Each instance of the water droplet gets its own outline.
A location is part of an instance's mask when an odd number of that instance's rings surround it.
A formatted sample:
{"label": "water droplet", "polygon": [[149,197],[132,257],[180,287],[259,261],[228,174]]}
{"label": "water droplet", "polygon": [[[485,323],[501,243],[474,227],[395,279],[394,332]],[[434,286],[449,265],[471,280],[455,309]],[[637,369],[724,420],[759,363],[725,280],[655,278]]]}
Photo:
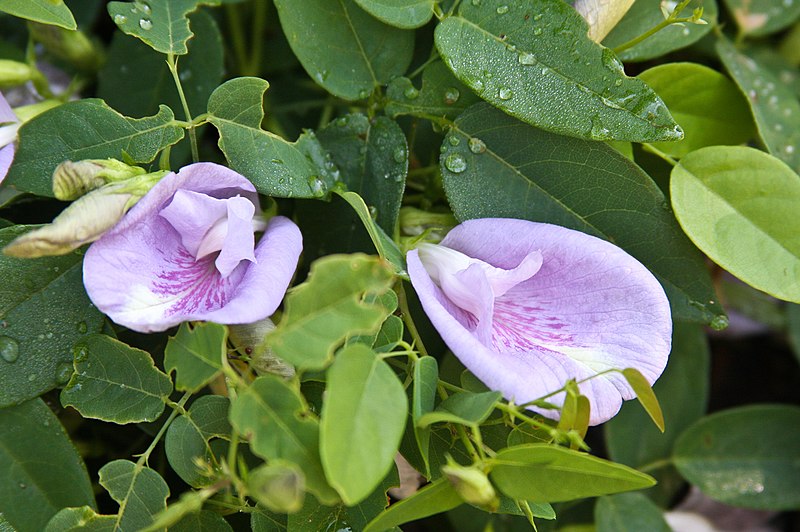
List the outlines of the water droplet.
{"label": "water droplet", "polygon": [[472,88],[477,92],[479,93],[483,92],[484,88],[484,83],[480,80],[474,80],[472,84]]}
{"label": "water droplet", "polygon": [[377,219],[378,214],[378,210],[374,205],[370,205],[368,208],[368,213],[369,211],[370,216],[373,220]]}
{"label": "water droplet", "polygon": [[785,153],[789,154],[790,155],[794,153],[795,151],[795,146],[793,145],[786,145],[784,148]]}
{"label": "water droplet", "polygon": [[533,16],[533,20],[536,21],[540,20],[543,16],[544,15],[540,13]]}
{"label": "water droplet", "polygon": [[309,186],[314,197],[321,197],[326,193],[327,187],[323,180],[315,175],[311,175],[308,179]]}
{"label": "water droplet", "polygon": [[591,128],[589,134],[592,139],[597,140],[610,140],[612,137],[609,129],[605,127],[600,118],[596,116],[592,118],[591,123]]}
{"label": "water droplet", "polygon": [[151,29],[153,25],[151,20],[144,18],[143,18],[139,20],[139,25],[141,29],[146,31]]}
{"label": "water droplet", "polygon": [[689,28],[688,27],[684,27],[686,28],[683,28],[682,33],[683,36],[689,36],[690,34],[691,33]]}
{"label": "water droplet", "polygon": [[504,87],[499,89],[498,94],[498,98],[502,100],[508,100],[512,98],[513,96],[513,91],[507,88]]}
{"label": "water droplet", "polygon": [[622,85],[623,81],[622,79],[617,79],[616,81],[615,79],[614,85],[618,87]]}
{"label": "water droplet", "polygon": [[471,2],[473,6],[479,6],[481,4],[481,0],[472,0],[472,2]]}
{"label": "water droplet", "polygon": [[405,147],[400,147],[396,148],[393,153],[393,158],[395,162],[399,163],[403,163],[406,159],[407,156]]}
{"label": "water droplet", "polygon": [[74,355],[74,361],[80,363],[86,361],[88,358],[88,349],[84,346],[75,349],[73,353]]}
{"label": "water droplet", "polygon": [[533,34],[536,36],[540,36],[541,35],[543,31],[542,28],[538,27],[533,30]]}
{"label": "water droplet", "polygon": [[322,70],[322,71],[317,72],[314,77],[320,83],[324,82],[327,78],[329,74],[330,73],[326,70]]}
{"label": "water droplet", "polygon": [[179,75],[179,79],[182,81],[186,81],[190,79],[193,75],[192,71],[190,70],[182,70]]}
{"label": "water droplet", "polygon": [[26,489],[27,487],[26,483],[20,482],[18,485],[20,489]]}
{"label": "water droplet", "polygon": [[614,72],[620,73],[624,73],[624,68],[622,64],[618,59],[612,50],[604,47],[602,54],[602,62],[605,67]]}
{"label": "water droplet", "polygon": [[454,146],[458,146],[460,143],[460,139],[457,135],[453,135],[448,138],[449,145]]}
{"label": "water droplet", "polygon": [[527,52],[523,52],[519,54],[518,59],[519,63],[527,66],[536,64],[537,62],[535,55],[531,53]]}
{"label": "water droplet", "polygon": [[783,110],[783,115],[786,117],[790,116],[792,113],[792,109],[788,107]]}
{"label": "water droplet", "polygon": [[479,154],[486,152],[486,146],[484,142],[480,139],[476,137],[469,138],[468,144],[469,148],[472,153]]}
{"label": "water droplet", "polygon": [[19,346],[16,340],[7,336],[0,336],[0,358],[7,362],[12,363],[18,359],[19,355]]}
{"label": "water droplet", "polygon": [[779,98],[775,95],[771,95],[768,101],[768,102],[771,106],[775,106],[778,104]]}
{"label": "water droplet", "polygon": [[773,128],[776,132],[780,132],[783,131],[783,125],[779,123],[775,123],[777,124],[774,124]]}
{"label": "water droplet", "polygon": [[729,323],[727,316],[723,315],[716,315],[712,320],[709,325],[713,330],[719,331],[724,329],[728,327]]}
{"label": "water droplet", "polygon": [[499,14],[504,14],[508,12],[510,10],[509,9],[508,5],[503,5],[498,7],[497,6],[496,12]]}
{"label": "water droplet", "polygon": [[451,87],[445,90],[444,96],[444,100],[446,104],[451,105],[457,102],[460,96],[460,92],[456,87]]}
{"label": "water droplet", "polygon": [[412,100],[416,99],[419,95],[419,91],[415,87],[411,86],[413,87],[409,87],[404,90],[403,94],[406,99]]}
{"label": "water droplet", "polygon": [[88,328],[86,323],[82,321],[78,323],[76,327],[78,332],[81,334],[85,334],[87,332]]}
{"label": "water droplet", "polygon": [[60,386],[65,385],[70,379],[72,375],[73,371],[73,367],[71,363],[64,362],[60,364],[56,367],[55,379],[55,383]]}
{"label": "water droplet", "polygon": [[358,94],[359,99],[365,99],[370,95],[370,91],[366,89],[362,89]]}
{"label": "water droplet", "polygon": [[146,2],[140,0],[136,0],[136,7],[146,14],[148,15],[152,12],[150,5]]}
{"label": "water droplet", "polygon": [[281,159],[273,158],[272,158],[270,162],[274,164],[283,164],[283,162]]}
{"label": "water droplet", "polygon": [[454,173],[462,173],[467,169],[467,165],[466,161],[463,156],[457,153],[452,153],[445,158],[445,167],[450,171]]}
{"label": "water droplet", "polygon": [[124,25],[127,21],[127,17],[124,15],[120,14],[116,14],[114,17],[114,23],[119,26]]}
{"label": "water droplet", "polygon": [[36,380],[36,375],[34,374],[30,374],[29,376],[28,374],[27,380],[30,382],[32,382]]}

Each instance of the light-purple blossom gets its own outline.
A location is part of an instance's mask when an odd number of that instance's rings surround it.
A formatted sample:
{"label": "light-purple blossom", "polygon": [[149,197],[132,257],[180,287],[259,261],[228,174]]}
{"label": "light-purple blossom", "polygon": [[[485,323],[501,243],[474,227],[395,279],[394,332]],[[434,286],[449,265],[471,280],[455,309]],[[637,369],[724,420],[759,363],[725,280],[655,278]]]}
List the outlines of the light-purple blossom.
{"label": "light-purple blossom", "polygon": [[2,94],[0,92],[0,184],[7,174],[13,160],[15,148],[14,144],[19,126],[19,120]]}
{"label": "light-purple blossom", "polygon": [[[615,245],[580,232],[553,225],[512,219],[478,219],[465,222],[453,229],[439,245],[425,244],[407,254],[408,272],[427,316],[454,354],[474,374],[490,388],[502,392],[505,397],[521,405],[560,390],[569,379],[578,379],[580,390],[591,402],[590,424],[595,425],[612,418],[618,411],[623,400],[636,397],[620,372],[610,372],[594,377],[610,369],[637,368],[652,385],[664,370],[671,347],[671,319],[669,303],[660,284],[642,264]],[[563,404],[564,392],[546,399],[559,406]],[[547,417],[558,417],[555,411],[533,408]]]}
{"label": "light-purple blossom", "polygon": [[[265,223],[260,217],[258,197],[254,187],[248,180],[228,168],[212,163],[197,163],[167,175],[135,205],[117,225],[91,246],[85,257],[83,271],[86,290],[95,305],[117,323],[141,332],[161,331],[187,320],[204,320],[227,324],[251,323],[271,315],[279,305],[292,278],[302,247],[302,237],[296,225],[287,218],[278,216]],[[263,233],[256,246],[254,231]]]}

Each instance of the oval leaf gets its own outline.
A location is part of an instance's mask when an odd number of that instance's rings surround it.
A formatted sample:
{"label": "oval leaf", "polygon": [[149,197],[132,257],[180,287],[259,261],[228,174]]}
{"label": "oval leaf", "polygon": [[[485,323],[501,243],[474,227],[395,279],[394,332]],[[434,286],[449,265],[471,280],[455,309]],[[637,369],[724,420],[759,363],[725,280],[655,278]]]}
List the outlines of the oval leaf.
{"label": "oval leaf", "polygon": [[387,24],[397,27],[407,29],[420,27],[429,21],[433,15],[433,10],[436,0],[355,0],[357,4],[369,13]]}
{"label": "oval leaf", "polygon": [[753,3],[748,0],[725,0],[725,4],[735,20],[741,34],[754,37],[768,35],[789,26],[800,17],[800,3],[789,0],[763,0]]}
{"label": "oval leaf", "polygon": [[800,200],[800,177],[781,161],[761,151],[747,147],[719,147],[706,148],[690,153],[672,170],[670,185],[672,204],[679,222],[694,243],[718,264],[753,287],[785,300],[800,302],[800,221],[795,214]]}
{"label": "oval leaf", "polygon": [[627,493],[609,496],[599,498],[595,507],[596,532],[638,532],[642,531],[655,532],[672,532],[671,528],[664,519],[662,510],[645,495],[638,493]]}
{"label": "oval leaf", "polygon": [[478,425],[487,419],[502,396],[499,392],[474,393],[470,392],[459,392],[452,395],[442,402],[434,411],[421,416],[418,422],[419,426],[423,428],[428,427],[432,424],[440,422],[449,422],[467,425]]}
{"label": "oval leaf", "polygon": [[77,29],[77,25],[73,15],[63,0],[0,0],[0,11],[29,20],[46,24],[59,26],[69,30],[73,30]]}
{"label": "oval leaf", "polygon": [[404,523],[447,511],[462,505],[463,501],[451,486],[450,482],[445,478],[440,478],[421,489],[409,497],[392,505],[374,519],[364,528],[364,532],[376,532],[385,531]]}
{"label": "oval leaf", "polygon": [[435,61],[423,69],[421,88],[417,89],[409,79],[404,77],[396,78],[389,83],[386,94],[388,100],[385,110],[388,115],[394,117],[409,114],[425,118],[438,117],[454,119],[468,107],[480,100],[473,92],[459,81],[445,65],[442,61]]}
{"label": "oval leaf", "polygon": [[627,140],[641,142],[676,140],[682,138],[682,132],[656,94],[640,80],[625,76],[623,67],[614,54],[588,38],[586,22],[568,3],[545,0],[515,3],[504,0],[484,0],[480,2],[462,2],[458,16],[448,17],[439,24],[435,33],[436,45],[445,61],[458,78],[491,104],[529,124],[557,133],[595,140]]}
{"label": "oval leaf", "polygon": [[154,470],[127,460],[115,460],[103,466],[99,472],[99,482],[108,491],[110,495],[120,506],[120,511],[116,517],[115,530],[140,530],[145,528],[152,522],[155,515],[166,508],[166,500],[169,495],[169,488],[163,478]]}
{"label": "oval leaf", "polygon": [[193,326],[187,323],[183,323],[175,336],[169,338],[165,351],[164,367],[167,372],[176,371],[175,386],[178,390],[196,392],[216,376],[222,369],[222,363],[223,357],[227,356],[227,347],[228,331],[225,326],[213,323],[198,323]]}

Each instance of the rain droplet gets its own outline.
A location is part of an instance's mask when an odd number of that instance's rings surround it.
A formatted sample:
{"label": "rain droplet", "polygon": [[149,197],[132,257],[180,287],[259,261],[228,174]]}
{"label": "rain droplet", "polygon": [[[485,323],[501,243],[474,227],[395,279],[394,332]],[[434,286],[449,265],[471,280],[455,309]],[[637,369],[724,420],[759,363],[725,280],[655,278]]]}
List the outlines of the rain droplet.
{"label": "rain droplet", "polygon": [[534,15],[533,20],[536,21],[540,20],[543,16],[543,14],[539,13],[541,14],[538,14]]}
{"label": "rain droplet", "polygon": [[618,59],[612,50],[604,47],[602,54],[602,62],[605,67],[615,72],[624,73],[624,68],[622,64]]}
{"label": "rain droplet", "polygon": [[141,29],[146,31],[151,29],[153,25],[151,20],[144,18],[143,18],[139,20],[139,25]]}
{"label": "rain droplet", "polygon": [[0,358],[9,363],[15,362],[19,356],[19,346],[17,341],[7,336],[0,336]]}
{"label": "rain droplet", "polygon": [[74,350],[74,362],[85,362],[88,358],[88,350],[84,345]]}
{"label": "rain droplet", "polygon": [[481,0],[472,0],[472,2],[471,2],[473,6],[479,6],[481,4]]}
{"label": "rain droplet", "polygon": [[374,220],[377,218],[378,214],[378,210],[375,206],[371,205],[367,208],[371,218]]}
{"label": "rain droplet", "polygon": [[88,328],[86,323],[82,321],[77,324],[77,330],[80,334],[84,334],[87,332]]}
{"label": "rain droplet", "polygon": [[615,79],[614,85],[618,87],[622,85],[623,81],[622,79],[617,79],[616,81]]}
{"label": "rain droplet", "polygon": [[406,88],[403,93],[406,99],[412,100],[416,99],[419,95],[419,92],[414,86]]}
{"label": "rain droplet", "polygon": [[783,110],[783,115],[786,117],[790,116],[792,113],[792,109],[788,107]]}
{"label": "rain droplet", "polygon": [[484,89],[484,83],[480,80],[474,80],[472,84],[472,87],[476,92],[481,93]]}
{"label": "rain droplet", "polygon": [[324,195],[327,187],[322,179],[315,175],[311,175],[308,179],[309,186],[314,197],[320,197]]}
{"label": "rain droplet", "polygon": [[709,325],[713,330],[719,331],[724,329],[728,327],[729,323],[727,316],[723,315],[716,315],[712,320]]}
{"label": "rain droplet", "polygon": [[484,142],[480,139],[476,137],[469,138],[468,144],[469,148],[472,153],[479,154],[486,152],[486,146]]}
{"label": "rain droplet", "polygon": [[124,25],[127,21],[127,17],[124,15],[120,14],[116,14],[114,17],[114,23],[119,26]]}
{"label": "rain droplet", "polygon": [[795,151],[795,149],[794,145],[786,145],[784,148],[785,153],[792,155]]}
{"label": "rain droplet", "polygon": [[683,36],[689,36],[690,34],[691,33],[689,28],[688,27],[684,27],[686,28],[683,28],[682,33]]}
{"label": "rain droplet", "polygon": [[29,376],[28,374],[27,380],[30,382],[32,382],[36,380],[36,375],[34,374],[30,374]]}
{"label": "rain droplet", "polygon": [[449,145],[454,146],[458,146],[460,143],[460,139],[457,135],[453,135],[448,138]]}
{"label": "rain droplet", "polygon": [[314,77],[320,83],[324,82],[327,78],[329,74],[327,70],[324,70],[317,72]]}
{"label": "rain droplet", "polygon": [[393,153],[393,158],[395,162],[400,163],[404,162],[406,159],[406,150],[403,146],[396,148]]}
{"label": "rain droplet", "polygon": [[460,92],[456,87],[451,87],[445,90],[444,96],[444,100],[446,104],[451,105],[457,102],[460,96]]}
{"label": "rain droplet", "polygon": [[362,89],[358,94],[359,99],[365,99],[370,95],[370,91],[366,89]]}
{"label": "rain droplet", "polygon": [[60,364],[56,367],[55,379],[56,385],[62,386],[66,384],[69,380],[73,372],[73,366],[69,363],[65,362]]}
{"label": "rain droplet", "polygon": [[503,5],[498,7],[497,6],[496,12],[499,14],[504,14],[508,12],[510,10],[509,9],[508,5]]}
{"label": "rain droplet", "polygon": [[281,159],[273,158],[270,162],[274,164],[283,164],[283,162]]}
{"label": "rain droplet", "polygon": [[338,118],[335,123],[339,127],[345,127],[348,123],[348,118],[343,116],[343,117]]}
{"label": "rain droplet", "polygon": [[537,62],[535,55],[531,53],[527,52],[523,52],[519,54],[518,59],[519,63],[527,66],[536,64]]}
{"label": "rain droplet", "polygon": [[462,173],[467,169],[467,165],[466,161],[463,156],[457,153],[452,153],[445,158],[445,167],[450,171],[454,173]]}
{"label": "rain droplet", "polygon": [[498,98],[502,100],[508,100],[512,98],[513,96],[513,91],[507,88],[504,88],[504,87],[499,89],[498,94]]}
{"label": "rain droplet", "polygon": [[537,28],[534,29],[533,32],[534,35],[537,36],[541,35],[543,31],[542,28],[537,27]]}
{"label": "rain droplet", "polygon": [[605,127],[599,117],[593,117],[591,121],[591,128],[589,134],[592,139],[597,140],[610,140],[612,137],[609,129]]}

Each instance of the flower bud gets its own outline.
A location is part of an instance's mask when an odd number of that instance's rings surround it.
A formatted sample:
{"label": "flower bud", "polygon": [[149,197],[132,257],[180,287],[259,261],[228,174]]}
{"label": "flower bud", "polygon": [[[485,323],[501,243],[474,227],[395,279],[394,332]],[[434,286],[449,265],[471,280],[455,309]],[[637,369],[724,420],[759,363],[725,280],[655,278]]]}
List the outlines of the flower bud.
{"label": "flower bud", "polygon": [[50,53],[66,61],[81,71],[97,71],[104,61],[102,51],[84,33],[78,30],[69,30],[56,26],[38,23],[30,22],[29,27],[31,35],[34,39],[44,45]]}
{"label": "flower bud", "polygon": [[466,502],[483,508],[491,512],[496,511],[499,506],[499,499],[492,485],[487,476],[483,471],[476,467],[466,467],[456,463],[449,459],[447,464],[441,467],[442,472],[460,497]]}
{"label": "flower bud", "polygon": [[257,501],[265,506],[271,511],[282,514],[297,512],[302,508],[305,494],[304,474],[293,464],[272,462],[259,467],[250,472],[247,481],[248,494]]}
{"label": "flower bud", "polygon": [[439,242],[444,236],[448,230],[454,227],[457,223],[455,217],[449,213],[436,213],[424,211],[413,207],[403,207],[400,211],[399,216],[400,226],[402,234],[412,236],[417,236],[421,235],[427,231],[430,237],[434,237],[425,240]]}
{"label": "flower bud", "polygon": [[6,59],[0,59],[0,88],[10,87],[23,84],[31,80],[37,76],[38,72],[25,63]]}
{"label": "flower bud", "polygon": [[145,174],[145,170],[139,167],[131,166],[114,159],[101,160],[65,161],[60,164],[53,173],[53,191],[57,199],[65,201],[73,200],[87,193],[108,183],[122,181]]}
{"label": "flower bud", "polygon": [[287,379],[295,376],[295,367],[273,354],[271,350],[265,344],[264,339],[267,334],[275,329],[275,325],[269,317],[254,323],[229,325],[229,336],[233,345],[251,357],[250,366],[258,375],[274,374]]}

